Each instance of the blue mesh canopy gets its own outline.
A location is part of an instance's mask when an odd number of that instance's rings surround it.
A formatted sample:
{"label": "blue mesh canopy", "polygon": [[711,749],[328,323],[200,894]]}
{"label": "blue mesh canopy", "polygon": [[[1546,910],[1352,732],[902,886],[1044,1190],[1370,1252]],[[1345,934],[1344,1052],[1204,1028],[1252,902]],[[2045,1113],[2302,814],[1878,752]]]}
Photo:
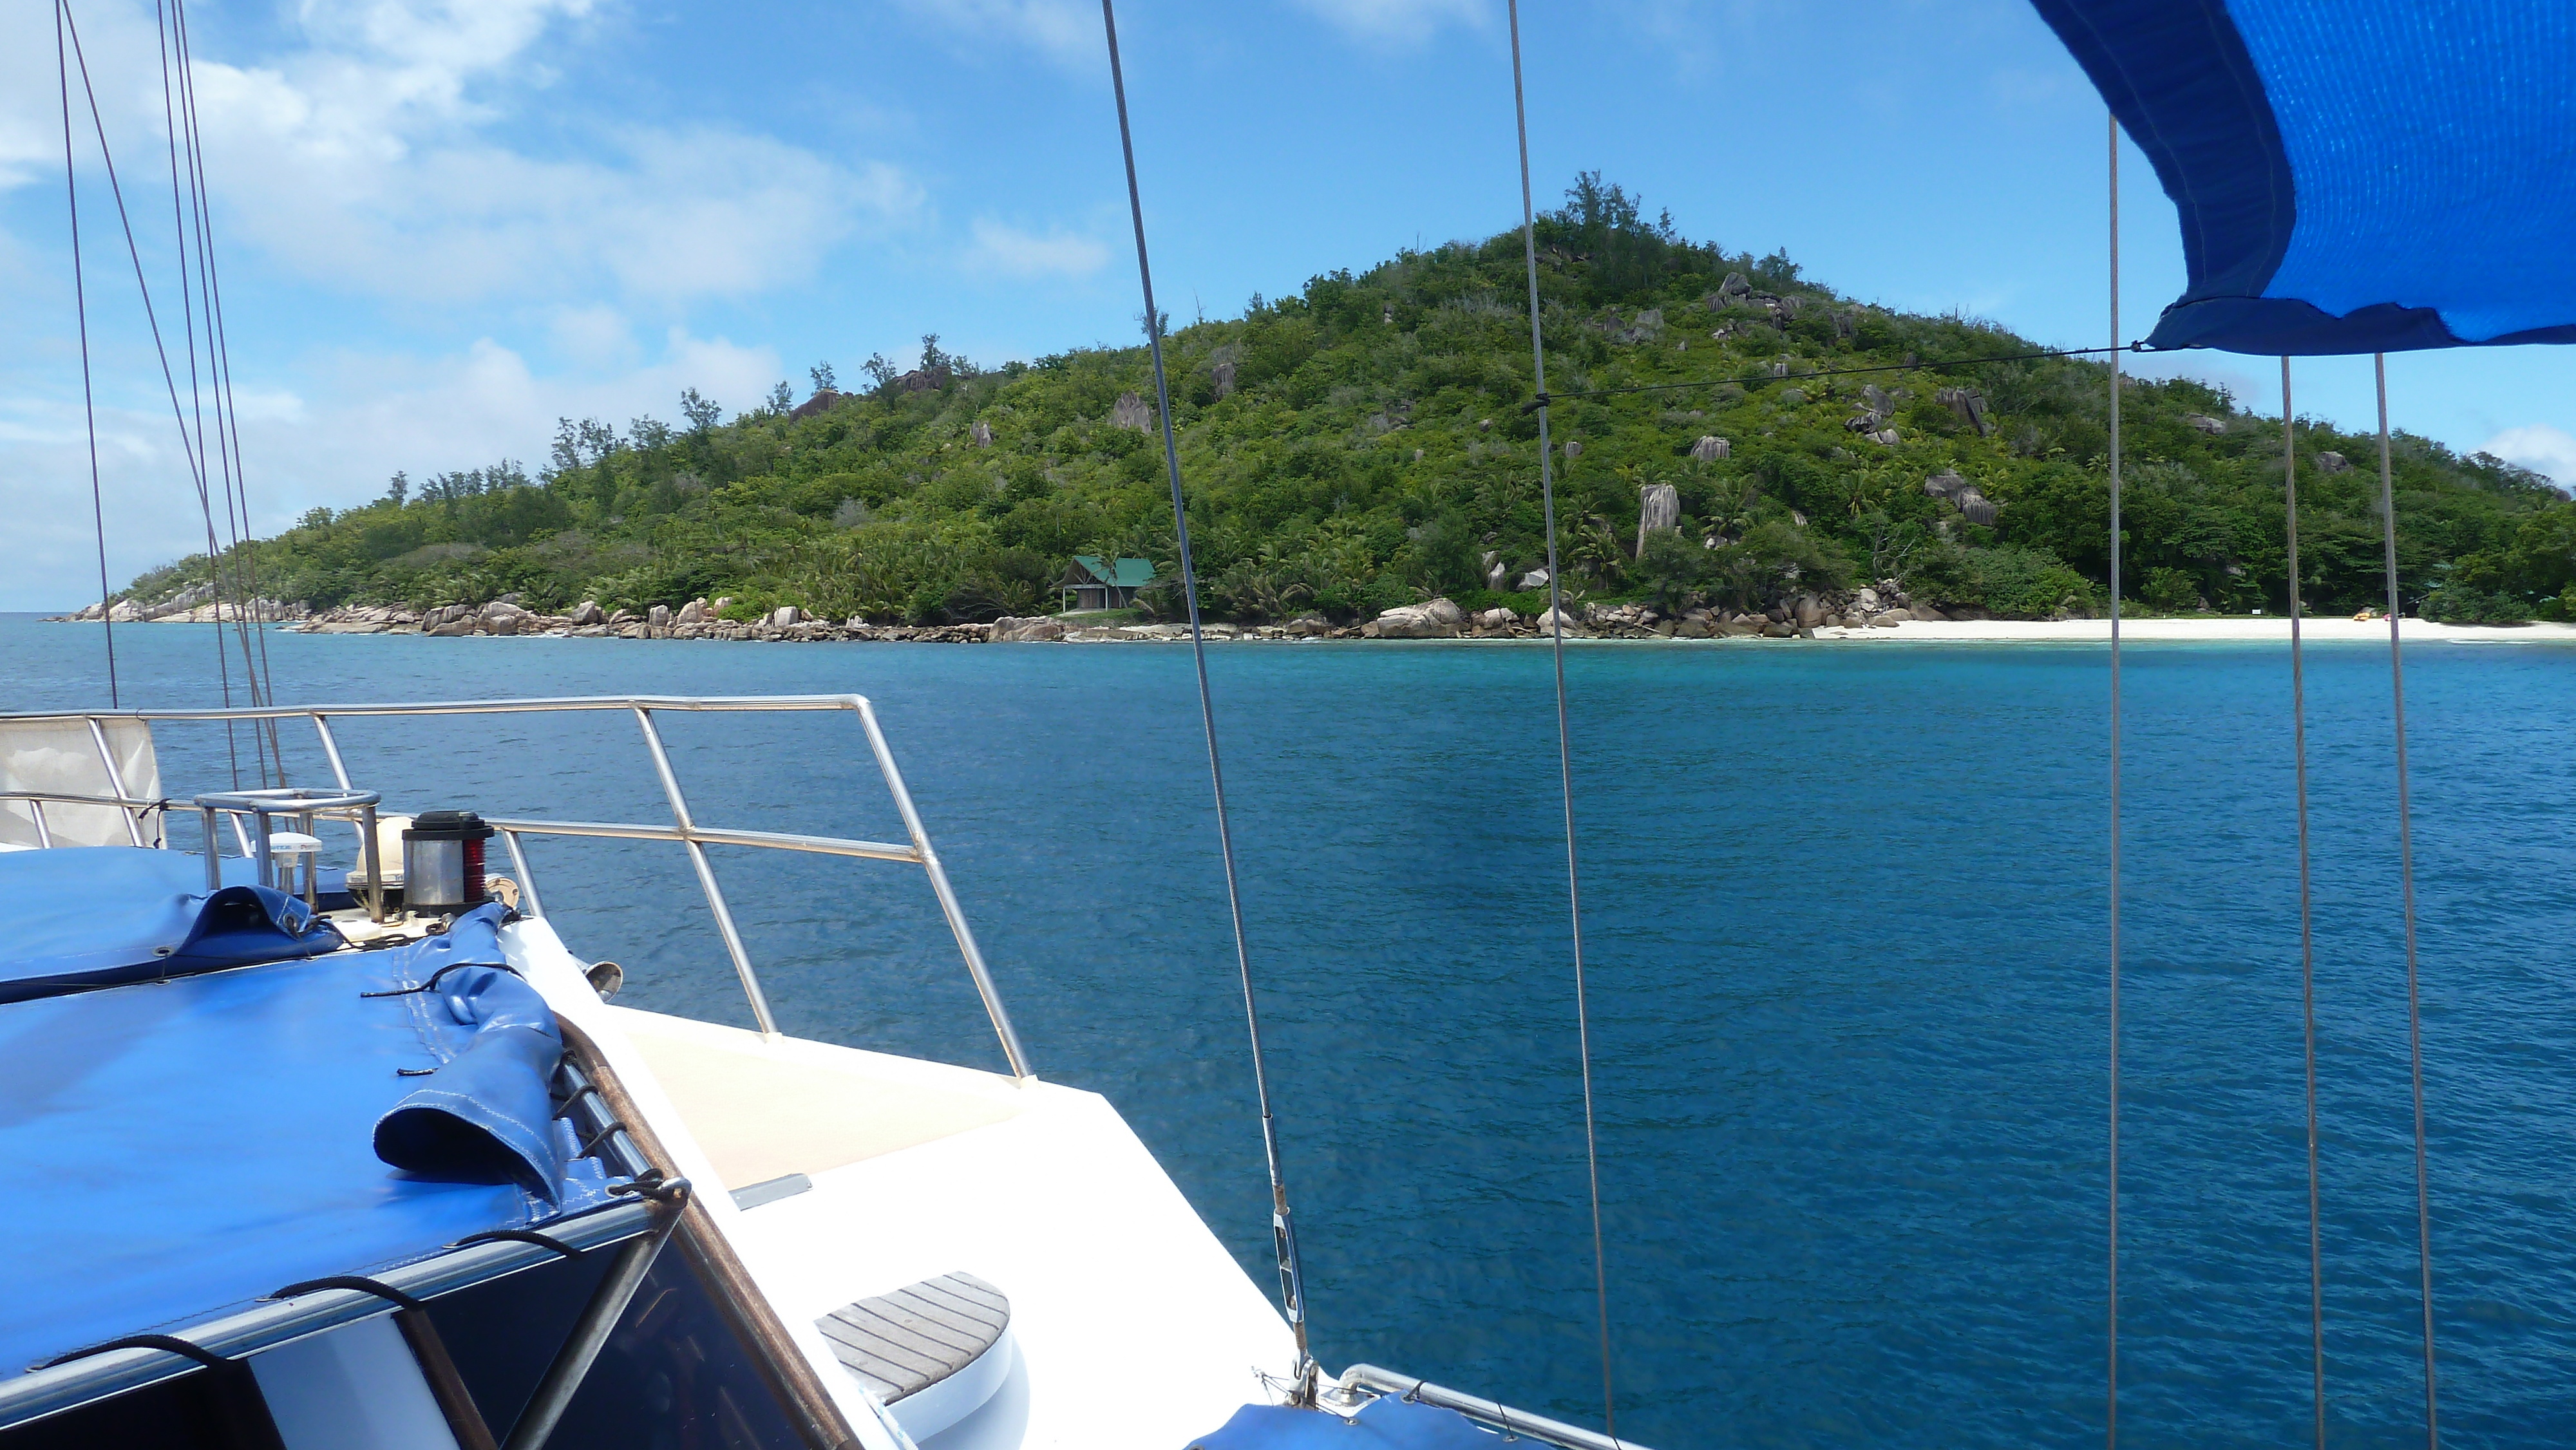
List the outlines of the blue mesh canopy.
{"label": "blue mesh canopy", "polygon": [[2033,0],[2147,156],[2179,211],[2190,287],[2163,315],[2149,342],[2158,348],[2198,346],[2261,354],[2344,354],[2469,345],[2576,341],[2576,7],[2563,0]]}

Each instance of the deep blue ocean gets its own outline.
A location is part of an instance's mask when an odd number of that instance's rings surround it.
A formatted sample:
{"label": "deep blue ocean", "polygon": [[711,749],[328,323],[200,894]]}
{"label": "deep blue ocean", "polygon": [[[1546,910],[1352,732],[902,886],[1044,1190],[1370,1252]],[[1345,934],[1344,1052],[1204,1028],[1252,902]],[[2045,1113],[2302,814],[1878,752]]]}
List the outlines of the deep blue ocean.
{"label": "deep blue ocean", "polygon": [[[2106,651],[2088,646],[1825,643],[1578,647],[1569,653],[1619,1430],[1649,1447],[2098,1444],[2105,1410]],[[1330,1371],[1360,1359],[1589,1424],[1601,1410],[1548,656],[1543,646],[1232,645],[1210,649],[1248,920],[1319,1356]],[[276,690],[286,703],[581,694],[863,692],[874,699],[1041,1075],[1107,1094],[1265,1288],[1268,1207],[1189,656],[1184,647],[805,645],[272,636]],[[2130,1446],[2284,1445],[2310,1436],[2307,1239],[2288,657],[2280,648],[2159,644],[2128,652],[2122,1429]],[[2409,651],[2442,1424],[2454,1447],[2576,1443],[2576,856],[2575,649],[2451,644]],[[2352,1447],[2422,1444],[2422,1369],[2386,649],[2338,645],[2309,651],[2330,1441]],[[730,853],[718,865],[787,1031],[990,1067],[1000,1059],[920,873],[899,865]],[[343,724],[359,783],[401,779],[400,807],[665,820],[629,719]],[[535,867],[550,912],[576,951],[625,963],[634,1004],[748,1020],[681,854],[668,846],[544,843]],[[860,736],[847,718],[716,716],[665,724],[701,822],[901,838]],[[17,710],[105,704],[98,629],[0,618],[0,705]],[[211,629],[158,625],[116,631],[128,705],[214,702]],[[165,790],[182,795],[229,780],[222,731],[163,729]]]}

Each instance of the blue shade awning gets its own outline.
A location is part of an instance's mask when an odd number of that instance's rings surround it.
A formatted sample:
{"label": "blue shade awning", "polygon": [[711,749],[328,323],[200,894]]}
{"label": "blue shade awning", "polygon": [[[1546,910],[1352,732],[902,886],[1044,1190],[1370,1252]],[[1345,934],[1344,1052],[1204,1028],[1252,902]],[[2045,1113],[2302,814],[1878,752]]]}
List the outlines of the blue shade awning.
{"label": "blue shade awning", "polygon": [[254,863],[236,858],[220,863],[227,885],[212,894],[206,889],[204,857],[171,850],[107,846],[0,852],[0,1003],[86,988],[317,954],[344,945],[340,934],[326,922],[317,921],[301,901],[273,889],[251,885]]}
{"label": "blue shade awning", "polygon": [[2153,165],[2179,213],[2190,286],[2164,313],[2148,342],[2159,348],[2202,346],[2258,354],[2348,354],[2455,346],[2576,341],[2576,4],[2504,0],[2033,0]]}
{"label": "blue shade awning", "polygon": [[402,948],[332,954],[0,1004],[0,1224],[0,1379],[72,1349],[137,1332],[165,1332],[244,1307],[280,1286],[329,1275],[368,1274],[431,1257],[470,1233],[531,1225],[598,1207],[610,1197],[597,1161],[575,1158],[570,1125],[552,1118],[548,1085],[562,1047],[538,993],[499,966],[497,906],[462,917],[447,935]]}

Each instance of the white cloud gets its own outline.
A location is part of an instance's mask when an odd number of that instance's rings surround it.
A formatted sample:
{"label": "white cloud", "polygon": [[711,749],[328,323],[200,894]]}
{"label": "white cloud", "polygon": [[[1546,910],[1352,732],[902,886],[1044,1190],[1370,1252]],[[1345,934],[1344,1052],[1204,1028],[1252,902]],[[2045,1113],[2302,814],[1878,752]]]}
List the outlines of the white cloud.
{"label": "white cloud", "polygon": [[1109,249],[1096,239],[1055,229],[1042,237],[985,218],[972,223],[973,245],[967,256],[972,268],[1018,279],[1050,276],[1081,277],[1098,271],[1108,260]]}
{"label": "white cloud", "polygon": [[769,137],[717,128],[623,130],[606,136],[591,156],[540,158],[482,139],[470,125],[458,71],[330,56],[291,72],[201,64],[199,87],[210,152],[236,161],[219,172],[234,229],[303,275],[355,290],[440,302],[495,295],[548,295],[605,281],[636,294],[665,299],[749,293],[811,275],[830,248],[855,233],[914,214],[923,203],[919,186],[886,162],[846,164]]}
{"label": "white cloud", "polygon": [[1485,0],[1298,0],[1298,4],[1355,39],[1371,43],[1420,44],[1448,23],[1480,28],[1489,22],[1491,7]]}
{"label": "white cloud", "polygon": [[1105,59],[1105,35],[1098,10],[1077,0],[904,0],[907,8],[964,37],[1030,49],[1063,66],[1085,68],[1099,66]]}
{"label": "white cloud", "polygon": [[[656,301],[745,294],[811,277],[837,243],[914,220],[925,202],[919,186],[885,161],[846,161],[765,135],[706,125],[576,127],[538,151],[518,136],[559,133],[514,124],[553,78],[538,57],[589,16],[594,0],[365,0],[350,4],[308,3],[292,10],[296,44],[240,65],[199,58],[193,68],[221,234],[260,249],[303,278],[347,291],[439,305],[483,297],[551,296],[604,286]],[[158,49],[148,9],[129,1],[85,13],[83,37],[121,170],[150,173],[161,132]],[[50,47],[0,45],[0,190],[51,179],[42,157],[59,155]]]}
{"label": "white cloud", "polygon": [[589,370],[603,371],[631,363],[637,349],[626,316],[618,309],[603,303],[584,307],[565,306],[556,310],[548,325],[556,348],[567,358]]}
{"label": "white cloud", "polygon": [[2503,430],[2488,440],[2479,450],[2542,473],[2562,484],[2576,484],[2576,435],[2555,426],[2544,424],[2528,424]]}

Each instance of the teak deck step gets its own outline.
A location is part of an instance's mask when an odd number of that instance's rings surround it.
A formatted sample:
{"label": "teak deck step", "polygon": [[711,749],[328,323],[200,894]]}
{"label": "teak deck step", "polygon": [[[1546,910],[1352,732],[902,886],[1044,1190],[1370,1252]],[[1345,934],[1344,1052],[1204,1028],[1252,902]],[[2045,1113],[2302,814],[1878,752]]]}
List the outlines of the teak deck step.
{"label": "teak deck step", "polygon": [[968,1273],[956,1272],[844,1306],[815,1321],[843,1365],[860,1378],[882,1403],[891,1405],[966,1368],[995,1345],[1009,1326],[1009,1301],[997,1288]]}

